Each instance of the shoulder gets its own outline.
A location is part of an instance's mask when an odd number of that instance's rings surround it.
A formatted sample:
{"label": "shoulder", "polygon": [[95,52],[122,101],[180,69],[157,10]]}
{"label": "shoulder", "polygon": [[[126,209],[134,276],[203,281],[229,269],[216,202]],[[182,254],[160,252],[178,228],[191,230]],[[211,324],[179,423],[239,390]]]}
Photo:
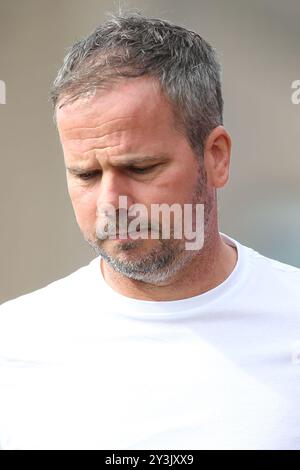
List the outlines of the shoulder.
{"label": "shoulder", "polygon": [[265,305],[279,312],[285,312],[290,311],[297,314],[298,318],[300,311],[300,268],[294,265],[288,264],[265,255],[227,235],[222,234],[223,237],[228,240],[229,244],[234,245],[238,248],[238,257],[239,255],[238,270],[239,276],[241,289],[240,294],[245,293],[245,295],[250,296],[250,302],[259,302],[261,306]]}
{"label": "shoulder", "polygon": [[255,278],[258,288],[265,289],[271,293],[273,298],[287,304],[292,303],[297,312],[300,313],[300,268],[266,256],[248,247],[249,255],[248,259],[251,266],[251,275]]}
{"label": "shoulder", "polygon": [[298,284],[300,281],[300,267],[288,264],[269,257],[249,246],[245,245],[233,238],[221,232],[223,239],[233,246],[237,246],[240,258],[240,264],[245,265],[251,268],[251,275],[261,275],[270,278],[286,279],[289,282]]}
{"label": "shoulder", "polygon": [[286,277],[290,277],[291,279],[300,280],[300,268],[296,266],[288,264],[272,258],[266,256],[250,248],[246,248],[249,250],[251,259],[253,264],[259,269],[264,269],[274,273],[276,275]]}
{"label": "shoulder", "polygon": [[11,330],[15,332],[20,331],[28,331],[32,327],[37,326],[43,322],[45,325],[55,320],[57,315],[62,321],[64,316],[69,315],[73,305],[83,297],[84,297],[88,289],[92,275],[90,267],[93,261],[88,264],[80,268],[68,275],[52,282],[44,287],[11,300],[7,301],[0,305],[0,337],[2,337],[1,332]]}
{"label": "shoulder", "polygon": [[64,349],[66,340],[81,331],[82,325],[82,317],[85,313],[86,307],[86,298],[91,297],[93,280],[95,276],[94,259],[87,265],[80,268],[68,275],[49,284],[42,288],[3,303],[0,307],[0,363],[10,364],[15,363],[37,363],[46,358],[52,357]]}

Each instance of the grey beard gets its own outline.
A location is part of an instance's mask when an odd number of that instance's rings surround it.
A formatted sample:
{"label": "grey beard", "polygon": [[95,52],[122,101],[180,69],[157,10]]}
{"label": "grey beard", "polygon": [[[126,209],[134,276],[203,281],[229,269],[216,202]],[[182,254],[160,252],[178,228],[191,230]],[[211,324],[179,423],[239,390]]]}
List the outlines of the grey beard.
{"label": "grey beard", "polygon": [[[96,241],[86,240],[98,254],[117,272],[127,277],[135,280],[157,285],[170,279],[190,262],[193,258],[199,254],[198,250],[190,251],[185,249],[184,244],[184,240],[175,240],[171,235],[171,239],[160,239],[156,240],[157,245],[144,255],[140,255],[139,259],[133,259],[121,260],[116,256],[111,256],[103,247],[104,241],[96,238]],[[213,206],[213,197],[207,192],[205,197],[204,234],[209,233],[210,218]],[[199,171],[198,185],[193,197],[193,204],[199,202],[206,188]],[[140,239],[122,243],[119,247],[120,252],[124,252],[137,249],[135,248],[144,241]]]}
{"label": "grey beard", "polygon": [[[153,284],[159,284],[173,277],[189,260],[187,256],[182,256],[186,251],[183,244],[173,243],[169,240],[156,240],[160,245],[154,248],[148,253],[140,257],[136,260],[121,260],[117,257],[110,256],[98,243],[87,240],[96,252],[100,256],[117,272],[129,278],[140,281]],[[134,245],[139,241],[122,242],[122,251],[127,251],[134,249]]]}

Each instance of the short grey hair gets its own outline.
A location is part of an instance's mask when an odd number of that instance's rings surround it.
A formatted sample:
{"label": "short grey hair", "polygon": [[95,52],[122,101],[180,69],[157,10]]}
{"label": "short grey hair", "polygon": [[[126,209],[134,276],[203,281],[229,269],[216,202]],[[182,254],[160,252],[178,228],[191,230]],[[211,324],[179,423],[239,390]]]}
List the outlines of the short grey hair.
{"label": "short grey hair", "polygon": [[[176,125],[185,135],[194,151],[202,157],[205,139],[215,127],[223,124],[223,102],[221,88],[221,70],[216,51],[199,34],[165,20],[146,17],[138,12],[127,12],[120,14],[110,14],[109,18],[88,36],[74,44],[69,50],[53,84],[50,94],[54,107],[54,121],[57,108],[99,88],[110,88],[118,80],[127,77],[151,76],[158,79],[161,90],[172,106]],[[59,105],[63,98],[63,104]]]}

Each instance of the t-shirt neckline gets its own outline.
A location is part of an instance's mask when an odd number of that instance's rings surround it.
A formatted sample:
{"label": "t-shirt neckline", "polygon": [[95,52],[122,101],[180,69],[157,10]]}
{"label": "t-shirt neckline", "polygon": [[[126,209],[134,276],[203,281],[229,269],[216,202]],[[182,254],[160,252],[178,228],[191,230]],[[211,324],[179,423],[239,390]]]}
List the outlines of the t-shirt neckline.
{"label": "t-shirt neckline", "polygon": [[105,280],[102,273],[100,265],[101,256],[94,258],[88,265],[94,281],[96,289],[100,295],[99,299],[105,299],[105,308],[109,308],[116,311],[120,314],[127,316],[146,319],[178,317],[182,315],[185,319],[187,312],[199,312],[200,308],[205,307],[209,304],[219,301],[224,297],[230,294],[234,290],[238,289],[246,276],[248,264],[246,259],[247,255],[246,247],[241,244],[236,240],[220,231],[221,238],[228,244],[237,248],[237,261],[233,270],[227,278],[219,285],[199,295],[177,300],[155,301],[137,299],[126,296],[114,290]]}

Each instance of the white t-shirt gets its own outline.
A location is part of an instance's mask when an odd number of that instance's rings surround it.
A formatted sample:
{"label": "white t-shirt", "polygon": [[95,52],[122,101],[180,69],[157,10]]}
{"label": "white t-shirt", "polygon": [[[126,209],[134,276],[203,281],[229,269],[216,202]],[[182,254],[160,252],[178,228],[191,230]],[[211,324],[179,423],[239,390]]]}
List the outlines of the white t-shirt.
{"label": "white t-shirt", "polygon": [[34,292],[4,303],[0,309],[0,448],[8,449],[300,449],[300,269],[269,259],[222,233],[224,241],[237,247],[238,261],[233,271],[223,283],[203,294],[176,301],[146,301],[129,298],[114,291],[101,276],[100,256],[70,275]]}

